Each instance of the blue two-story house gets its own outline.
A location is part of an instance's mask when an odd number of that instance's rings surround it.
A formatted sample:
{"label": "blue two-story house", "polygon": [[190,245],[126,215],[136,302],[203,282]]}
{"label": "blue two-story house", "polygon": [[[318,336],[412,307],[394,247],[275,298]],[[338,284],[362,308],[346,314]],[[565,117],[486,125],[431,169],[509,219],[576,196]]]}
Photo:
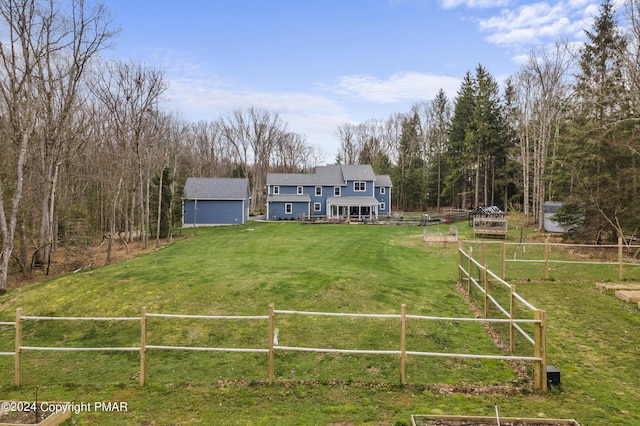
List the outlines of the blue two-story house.
{"label": "blue two-story house", "polygon": [[391,216],[391,178],[387,175],[375,175],[371,165],[337,165],[318,166],[314,174],[282,173],[271,173],[267,175],[267,218],[271,220],[293,219],[303,217],[352,218],[362,220],[374,220],[381,216]]}

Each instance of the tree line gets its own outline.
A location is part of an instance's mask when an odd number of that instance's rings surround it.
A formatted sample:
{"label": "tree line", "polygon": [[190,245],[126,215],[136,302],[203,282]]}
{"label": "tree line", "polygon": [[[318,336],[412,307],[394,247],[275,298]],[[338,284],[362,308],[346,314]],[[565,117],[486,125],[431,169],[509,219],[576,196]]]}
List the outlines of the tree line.
{"label": "tree line", "polygon": [[372,120],[358,124],[346,123],[338,128],[336,135],[340,143],[339,161],[372,163],[378,173],[389,173],[392,177],[395,209],[422,210],[447,206],[469,208],[480,205],[496,205],[505,210],[520,210],[541,230],[544,223],[544,203],[549,200],[566,203],[556,217],[576,238],[593,242],[611,241],[624,236],[626,241],[634,240],[640,226],[640,207],[636,201],[640,188],[640,0],[625,0],[618,10],[612,0],[604,0],[591,27],[584,30],[587,42],[579,45],[559,41],[553,45],[533,48],[521,68],[501,85],[482,64],[464,76],[455,98],[451,101],[441,89],[431,101],[415,104],[409,112],[396,114],[385,120]]}
{"label": "tree line", "polygon": [[[120,31],[105,6],[86,0],[0,0],[0,26],[3,30],[0,59],[0,292],[6,290],[9,269],[28,276],[34,267],[48,268],[52,251],[63,245],[71,257],[91,245],[104,244],[107,263],[112,259],[114,244],[139,241],[143,248],[162,237],[170,238],[181,213],[181,189],[187,177],[247,177],[250,181],[252,211],[264,210],[267,172],[308,172],[328,160],[320,149],[309,144],[304,136],[291,131],[277,112],[255,107],[231,111],[208,121],[189,122],[162,108],[162,97],[168,87],[162,70],[134,61],[106,61],[99,55],[116,40]],[[640,189],[638,127],[640,32],[640,0],[627,0],[618,13],[610,0],[605,0],[592,27],[586,30],[588,41],[576,51],[567,43],[533,50],[520,70],[501,86],[482,64],[466,74],[453,101],[441,89],[433,98],[387,118],[339,125],[335,133],[340,146],[335,162],[373,165],[375,172],[393,176],[393,205],[397,210],[420,210],[495,204],[505,209],[519,209],[541,226],[544,200],[567,201],[563,220],[586,238],[602,240],[636,233],[638,209],[631,201]]]}

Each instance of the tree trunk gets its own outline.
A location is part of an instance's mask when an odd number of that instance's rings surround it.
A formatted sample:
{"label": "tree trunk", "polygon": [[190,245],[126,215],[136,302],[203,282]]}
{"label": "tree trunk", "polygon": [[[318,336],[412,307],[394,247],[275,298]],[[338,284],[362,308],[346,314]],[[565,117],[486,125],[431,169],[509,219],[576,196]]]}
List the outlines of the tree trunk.
{"label": "tree trunk", "polygon": [[0,294],[6,293],[7,288],[9,263],[14,247],[14,242],[15,232],[20,203],[23,196],[25,167],[27,152],[30,140],[31,130],[28,128],[23,130],[20,140],[20,145],[16,169],[17,176],[14,194],[12,198],[10,214],[8,222],[5,213],[2,183],[0,179],[0,234],[2,237],[2,250],[0,253]]}
{"label": "tree trunk", "polygon": [[158,191],[158,206],[157,210],[156,239],[156,248],[160,248],[160,235],[161,223],[162,209],[163,177],[165,166],[161,170],[160,175]]}

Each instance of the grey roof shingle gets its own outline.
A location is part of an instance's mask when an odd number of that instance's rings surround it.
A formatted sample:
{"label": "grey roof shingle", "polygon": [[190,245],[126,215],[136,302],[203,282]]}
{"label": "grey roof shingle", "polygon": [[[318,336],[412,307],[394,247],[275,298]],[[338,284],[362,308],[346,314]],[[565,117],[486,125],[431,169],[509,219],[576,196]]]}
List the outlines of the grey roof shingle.
{"label": "grey roof shingle", "polygon": [[267,200],[269,202],[299,202],[308,203],[311,201],[311,197],[305,194],[301,195],[291,194],[285,194],[283,195],[268,195]]}
{"label": "grey roof shingle", "polygon": [[354,181],[357,180],[375,181],[376,177],[371,165],[341,165],[344,180]]}
{"label": "grey roof shingle", "polygon": [[376,179],[375,184],[376,187],[393,187],[391,179],[392,178],[388,175],[376,175]]}
{"label": "grey roof shingle", "polygon": [[270,185],[300,185],[304,186],[315,185],[326,185],[330,186],[335,185],[341,185],[344,183],[340,166],[334,165],[327,166],[320,166],[316,168],[316,173],[311,174],[307,173],[269,173],[267,176],[267,183]]}
{"label": "grey roof shingle", "polygon": [[[376,186],[391,186],[391,178],[387,175],[376,176],[371,165],[328,165],[324,166],[318,166],[315,173],[311,174],[303,173],[269,173],[267,176],[267,185],[300,185],[305,186],[316,185],[337,186],[344,185],[346,181],[363,180],[376,182]],[[379,183],[378,179],[383,179]]]}
{"label": "grey roof shingle", "polygon": [[235,200],[248,198],[249,182],[247,178],[199,178],[191,177],[187,179],[184,190],[184,199],[205,199],[209,200],[216,199]]}
{"label": "grey roof shingle", "polygon": [[372,197],[350,196],[352,197],[327,197],[327,205],[353,206],[374,206],[380,204],[380,203],[376,198]]}

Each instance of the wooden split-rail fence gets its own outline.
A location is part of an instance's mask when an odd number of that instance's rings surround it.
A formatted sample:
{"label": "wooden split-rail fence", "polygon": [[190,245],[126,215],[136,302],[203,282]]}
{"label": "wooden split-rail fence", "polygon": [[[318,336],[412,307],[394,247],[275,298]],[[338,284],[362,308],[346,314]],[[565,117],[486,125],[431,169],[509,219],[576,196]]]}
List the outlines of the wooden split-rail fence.
{"label": "wooden split-rail fence", "polygon": [[[139,317],[54,317],[25,315],[21,308],[17,309],[15,322],[1,322],[0,326],[15,326],[15,349],[11,352],[0,352],[0,356],[13,356],[15,364],[14,381],[15,386],[22,386],[22,353],[34,351],[113,351],[140,352],[140,365],[139,384],[144,386],[147,381],[147,362],[150,350],[167,351],[209,351],[263,353],[268,357],[268,384],[274,383],[275,367],[275,353],[279,351],[294,351],[328,353],[381,355],[391,355],[399,357],[400,382],[406,385],[406,360],[410,356],[509,360],[518,360],[536,363],[536,372],[544,370],[544,333],[540,331],[544,329],[544,315],[539,315],[533,319],[517,319],[459,318],[412,315],[408,314],[406,305],[401,305],[399,314],[334,313],[324,312],[312,312],[275,309],[274,304],[269,304],[268,315],[240,316],[212,315],[186,315],[151,313],[144,306]],[[537,349],[535,356],[496,355],[408,351],[406,326],[408,320],[463,322],[474,321],[478,322],[499,323],[509,322],[513,326],[524,323],[533,323],[537,331],[532,339]],[[281,346],[277,344],[276,325],[276,315],[332,316],[337,317],[397,319],[400,330],[400,336],[396,350],[368,350],[344,348],[316,348],[297,346]],[[268,347],[256,348],[174,346],[156,345],[147,341],[148,318],[161,318],[201,320],[254,320],[267,322]],[[28,321],[138,321],[140,325],[140,345],[135,347],[66,347],[62,346],[50,347],[25,345],[23,341],[23,324]],[[535,379],[536,388],[546,389],[546,380]]]}

